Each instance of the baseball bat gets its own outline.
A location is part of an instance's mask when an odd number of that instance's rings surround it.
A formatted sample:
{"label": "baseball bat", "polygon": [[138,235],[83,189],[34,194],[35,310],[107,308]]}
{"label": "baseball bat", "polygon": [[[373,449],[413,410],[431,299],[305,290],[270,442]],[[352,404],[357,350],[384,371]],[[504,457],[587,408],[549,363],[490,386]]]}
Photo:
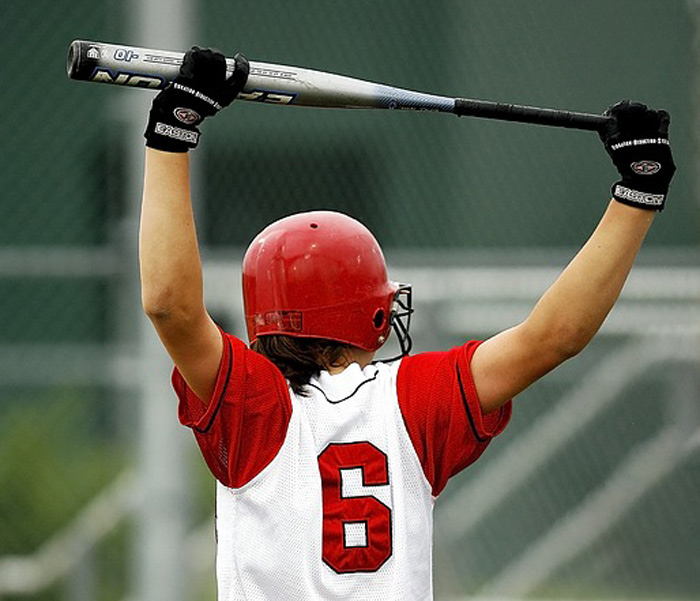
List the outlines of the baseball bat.
{"label": "baseball bat", "polygon": [[[407,109],[450,113],[460,116],[469,116],[592,131],[601,131],[609,119],[601,115],[463,98],[455,98],[413,91],[327,72],[272,63],[250,61],[250,72],[246,85],[238,99],[280,105],[337,108]],[[67,60],[67,72],[70,79],[150,89],[163,89],[177,76],[185,53],[76,39],[70,45]],[[226,58],[227,68],[231,73],[235,66],[234,59]]]}

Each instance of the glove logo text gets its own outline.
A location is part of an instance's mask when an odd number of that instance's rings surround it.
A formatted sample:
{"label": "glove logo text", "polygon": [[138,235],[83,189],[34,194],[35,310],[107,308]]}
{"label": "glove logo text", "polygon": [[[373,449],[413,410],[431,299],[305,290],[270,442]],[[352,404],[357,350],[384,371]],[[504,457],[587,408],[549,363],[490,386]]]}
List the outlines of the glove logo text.
{"label": "glove logo text", "polygon": [[662,207],[665,199],[665,194],[659,194],[647,193],[633,190],[619,184],[614,187],[613,194],[616,199],[630,202],[639,205],[654,206],[658,206]]}
{"label": "glove logo text", "polygon": [[661,169],[661,164],[655,161],[647,160],[641,160],[643,161],[632,162],[630,166],[633,171],[638,174],[643,175],[652,175],[658,173]]}
{"label": "glove logo text", "polygon": [[614,151],[624,148],[643,145],[664,145],[669,146],[670,144],[668,138],[647,138],[645,139],[639,139],[623,141],[615,144],[611,144],[610,149]]}
{"label": "glove logo text", "polygon": [[157,122],[154,128],[154,132],[159,135],[160,135],[194,145],[196,146],[198,142],[199,134],[198,132],[178,128],[161,122]]}

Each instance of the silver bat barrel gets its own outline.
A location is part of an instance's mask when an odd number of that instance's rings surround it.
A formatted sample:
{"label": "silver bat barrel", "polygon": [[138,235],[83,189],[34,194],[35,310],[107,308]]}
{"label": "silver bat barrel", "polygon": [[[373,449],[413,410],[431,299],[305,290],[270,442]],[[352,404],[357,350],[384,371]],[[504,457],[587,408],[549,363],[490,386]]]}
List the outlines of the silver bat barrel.
{"label": "silver bat barrel", "polygon": [[[446,112],[454,112],[455,100],[451,98],[411,91],[340,75],[304,68],[269,63],[250,61],[250,74],[245,88],[238,97],[242,100],[284,105],[337,108],[407,109]],[[70,79],[147,89],[162,89],[176,77],[184,57],[184,53],[81,40],[75,40],[70,46],[67,59],[67,72]],[[227,68],[232,72],[235,65],[233,59],[227,58]]]}

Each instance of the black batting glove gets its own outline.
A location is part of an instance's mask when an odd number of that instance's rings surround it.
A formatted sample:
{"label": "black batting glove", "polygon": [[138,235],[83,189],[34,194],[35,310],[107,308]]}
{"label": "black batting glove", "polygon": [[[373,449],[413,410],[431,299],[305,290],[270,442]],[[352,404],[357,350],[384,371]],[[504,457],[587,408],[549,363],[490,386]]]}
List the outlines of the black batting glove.
{"label": "black batting glove", "polygon": [[248,77],[249,65],[245,56],[239,53],[235,57],[235,71],[227,78],[226,62],[225,57],[217,51],[195,46],[186,53],[178,75],[171,83],[154,98],[145,135],[147,147],[170,152],[186,152],[198,144],[200,133],[198,126],[206,117],[211,116],[230,104],[244,87]]}
{"label": "black batting glove", "polygon": [[606,149],[622,179],[612,186],[612,197],[621,203],[650,210],[663,211],[670,183],[676,169],[673,159],[668,137],[670,118],[666,111],[652,109],[643,104],[624,100],[607,109],[603,115],[611,118],[605,128],[600,134]]}

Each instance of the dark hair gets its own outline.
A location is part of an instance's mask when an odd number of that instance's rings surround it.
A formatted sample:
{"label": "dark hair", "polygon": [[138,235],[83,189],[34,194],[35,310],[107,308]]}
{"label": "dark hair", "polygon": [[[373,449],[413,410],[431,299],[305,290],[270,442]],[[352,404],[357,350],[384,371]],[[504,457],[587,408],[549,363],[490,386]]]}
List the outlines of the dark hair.
{"label": "dark hair", "polygon": [[294,393],[304,396],[309,393],[304,389],[313,376],[317,376],[322,370],[341,365],[344,353],[352,346],[339,342],[317,338],[300,338],[281,335],[268,335],[258,337],[250,347],[255,351],[266,357],[277,366],[288,381]]}

